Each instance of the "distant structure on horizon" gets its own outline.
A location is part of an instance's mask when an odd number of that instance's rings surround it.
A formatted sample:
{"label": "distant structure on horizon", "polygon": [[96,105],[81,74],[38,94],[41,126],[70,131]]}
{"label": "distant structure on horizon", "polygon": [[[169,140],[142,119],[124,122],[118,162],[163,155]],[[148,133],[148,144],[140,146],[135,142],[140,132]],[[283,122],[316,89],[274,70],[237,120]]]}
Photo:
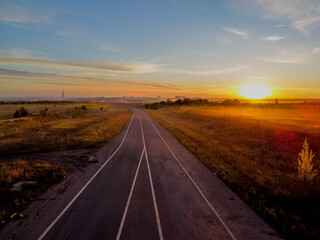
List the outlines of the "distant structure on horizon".
{"label": "distant structure on horizon", "polygon": [[175,99],[185,99],[187,97],[185,96],[175,96]]}
{"label": "distant structure on horizon", "polygon": [[64,90],[62,90],[62,100],[64,97]]}

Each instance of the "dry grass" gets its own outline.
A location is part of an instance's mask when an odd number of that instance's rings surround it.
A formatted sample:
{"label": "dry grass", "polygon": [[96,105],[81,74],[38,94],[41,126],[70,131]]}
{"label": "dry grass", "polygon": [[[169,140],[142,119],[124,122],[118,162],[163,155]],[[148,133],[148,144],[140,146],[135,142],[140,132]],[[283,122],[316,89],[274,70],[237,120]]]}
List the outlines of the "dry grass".
{"label": "dry grass", "polygon": [[[131,115],[130,109],[99,103],[80,103],[78,104],[64,104],[51,111],[52,107],[47,105],[39,104],[24,105],[33,115],[17,119],[12,119],[0,120],[0,153],[5,154],[10,154],[34,152],[93,147],[108,141],[122,130]],[[11,106],[0,106],[0,111],[6,113]],[[44,116],[36,113],[47,107],[49,109]],[[88,110],[84,111],[78,108],[85,104]]]}
{"label": "dry grass", "polygon": [[[121,132],[132,113],[128,108],[101,103],[47,103],[43,104],[0,105],[0,115],[3,120],[0,120],[0,154],[6,155],[11,154],[53,151],[68,149],[95,147],[110,140],[114,136]],[[62,180],[65,173],[60,167],[51,164],[17,160],[0,162],[0,222],[3,224],[7,222],[12,218],[19,217],[19,212],[23,210],[31,199],[35,198],[51,186]],[[29,110],[30,116],[15,119],[13,117],[13,112],[22,106]],[[36,185],[24,184],[21,191],[11,191],[12,185],[22,181],[36,181]],[[86,108],[82,107],[84,104]]]}
{"label": "dry grass", "polygon": [[165,127],[205,164],[214,171],[247,202],[270,223],[286,236],[292,239],[319,239],[320,235],[319,227],[320,223],[320,176],[310,183],[300,182],[297,177],[297,170],[298,166],[297,159],[305,138],[308,138],[311,147],[317,154],[314,162],[315,168],[320,169],[320,113],[319,108],[297,105],[295,107],[285,108],[262,108],[240,107],[169,107],[154,111],[149,111],[153,117]]}
{"label": "dry grass", "polygon": [[[7,222],[14,217],[19,217],[18,213],[24,209],[26,204],[43,192],[50,186],[59,182],[64,178],[65,172],[57,166],[46,163],[41,163],[34,161],[28,161],[16,160],[18,161],[2,162],[0,164],[0,220],[2,224]],[[21,181],[36,181],[35,184],[30,185],[26,184],[22,185],[22,191],[12,191],[11,189],[13,184],[20,182]]]}

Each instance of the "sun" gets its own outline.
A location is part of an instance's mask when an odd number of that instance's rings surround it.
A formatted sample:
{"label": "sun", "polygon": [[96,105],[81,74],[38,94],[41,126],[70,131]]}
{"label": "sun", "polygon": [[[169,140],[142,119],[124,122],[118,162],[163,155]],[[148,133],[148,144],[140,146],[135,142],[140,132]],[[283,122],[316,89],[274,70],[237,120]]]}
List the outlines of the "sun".
{"label": "sun", "polygon": [[251,99],[262,99],[268,97],[272,94],[272,92],[270,88],[261,84],[251,84],[249,85],[241,86],[240,91],[239,90],[240,95],[246,98]]}

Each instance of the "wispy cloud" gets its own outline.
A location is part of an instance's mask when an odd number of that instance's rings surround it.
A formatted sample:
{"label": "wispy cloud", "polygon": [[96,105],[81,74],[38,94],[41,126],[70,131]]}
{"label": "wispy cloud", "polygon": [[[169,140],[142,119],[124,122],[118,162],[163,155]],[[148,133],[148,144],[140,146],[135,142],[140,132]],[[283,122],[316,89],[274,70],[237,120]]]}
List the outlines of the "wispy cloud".
{"label": "wispy cloud", "polygon": [[48,55],[44,52],[38,51],[22,48],[11,48],[7,49],[0,49],[0,57],[2,56],[6,56],[15,58],[24,57],[42,57]]}
{"label": "wispy cloud", "polygon": [[258,38],[265,41],[273,41],[273,42],[281,40],[286,38],[285,36],[273,35],[275,36],[270,36]]}
{"label": "wispy cloud", "polygon": [[317,47],[313,49],[312,53],[315,54],[319,54],[320,52],[320,47]]}
{"label": "wispy cloud", "polygon": [[269,62],[281,63],[290,64],[306,64],[307,58],[306,56],[297,54],[280,54],[273,57],[262,58],[262,60]]}
{"label": "wispy cloud", "polygon": [[84,69],[99,70],[111,72],[139,73],[147,73],[156,72],[161,70],[161,66],[159,63],[158,65],[145,62],[133,62],[129,63],[109,62],[90,62],[82,61],[84,62],[74,61],[57,61],[44,58],[30,58],[0,57],[0,64],[23,65],[42,66],[55,68]]}
{"label": "wispy cloud", "polygon": [[261,0],[229,0],[233,2],[233,5],[239,5],[246,7],[251,6],[254,10],[255,13],[261,15],[261,9],[264,16],[271,19],[281,19],[285,18],[290,21],[292,26],[300,31],[304,33],[308,33],[314,29],[320,26],[320,2],[317,0],[267,0],[269,1]]}
{"label": "wispy cloud", "polygon": [[181,70],[174,70],[174,72],[182,74],[186,74],[202,76],[208,76],[215,75],[228,74],[239,71],[244,70],[249,68],[251,66],[245,65],[241,65],[243,66],[238,66],[227,68],[210,70],[200,71]]}
{"label": "wispy cloud", "polygon": [[[101,43],[103,44],[82,41],[67,39],[62,39],[62,41],[74,43],[78,44],[82,44],[92,46],[100,50],[112,52],[124,52],[122,51],[124,50],[119,47],[109,43]],[[72,34],[70,31],[70,35]],[[55,34],[59,35],[58,33]],[[68,32],[65,33],[68,34]],[[62,36],[61,34],[60,36]],[[66,34],[65,36],[67,36]]]}
{"label": "wispy cloud", "polygon": [[245,39],[247,39],[249,37],[249,33],[246,31],[239,29],[231,28],[227,27],[223,27],[222,29],[230,33],[243,37]]}
{"label": "wispy cloud", "polygon": [[0,68],[0,78],[5,77],[6,80],[9,76],[11,80],[22,81],[30,83],[51,84],[62,85],[81,85],[83,86],[90,85],[94,82],[95,86],[120,86],[124,86],[133,88],[158,89],[181,90],[181,87],[175,84],[169,83],[164,83],[136,80],[130,80],[110,78],[105,77],[97,75],[94,73],[75,73],[71,74],[44,72],[40,72],[20,70]]}
{"label": "wispy cloud", "polygon": [[1,1],[0,4],[0,20],[3,21],[9,22],[26,23],[48,23],[53,22],[53,12],[46,9],[47,10],[41,9],[43,10],[37,10],[33,8],[25,2],[23,4],[19,5],[17,4],[12,1]]}
{"label": "wispy cloud", "polygon": [[279,24],[275,26],[279,28],[281,28],[285,26],[283,24]]}

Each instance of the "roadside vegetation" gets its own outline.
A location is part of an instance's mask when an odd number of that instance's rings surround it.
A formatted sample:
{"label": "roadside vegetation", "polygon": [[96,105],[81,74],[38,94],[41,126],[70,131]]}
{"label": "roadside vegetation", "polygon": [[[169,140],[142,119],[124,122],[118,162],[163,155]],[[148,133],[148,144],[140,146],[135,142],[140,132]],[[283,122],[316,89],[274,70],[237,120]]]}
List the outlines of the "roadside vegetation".
{"label": "roadside vegetation", "polygon": [[17,107],[16,105],[0,105],[0,115],[4,119],[0,121],[0,154],[11,154],[37,152],[51,151],[80,148],[84,148],[100,146],[100,144],[108,141],[122,130],[131,115],[131,111],[126,108],[108,105],[101,103],[71,103],[69,104],[63,103],[60,107],[59,104],[27,104],[22,107],[29,111],[29,115],[24,117],[14,118],[12,114],[8,119],[8,113],[10,108],[11,115]]}
{"label": "roadside vegetation", "polygon": [[320,164],[320,104],[239,104],[234,105],[206,104],[195,106],[181,106],[164,107],[155,111],[147,110],[155,119],[167,129],[196,156],[231,187],[235,192],[282,234],[289,239],[320,239],[320,178],[319,174]]}
{"label": "roadside vegetation", "polygon": [[[103,103],[91,103],[87,102],[83,103],[69,102],[45,102],[36,103],[27,103],[21,102],[6,104],[0,102],[0,153],[1,157],[0,164],[0,227],[12,219],[24,217],[21,212],[32,199],[36,198],[51,186],[61,181],[67,173],[62,168],[57,165],[31,160],[20,160],[13,156],[19,154],[23,154],[73,149],[94,148],[102,145],[121,132],[130,117],[132,113],[130,109]],[[18,160],[8,160],[7,155],[14,155],[9,158]]]}
{"label": "roadside vegetation", "polygon": [[33,161],[29,161],[15,160],[17,161],[0,162],[0,220],[2,225],[14,218],[20,218],[24,217],[21,212],[30,201],[38,196],[51,186],[61,181],[65,176],[65,172],[59,167],[55,165]]}

